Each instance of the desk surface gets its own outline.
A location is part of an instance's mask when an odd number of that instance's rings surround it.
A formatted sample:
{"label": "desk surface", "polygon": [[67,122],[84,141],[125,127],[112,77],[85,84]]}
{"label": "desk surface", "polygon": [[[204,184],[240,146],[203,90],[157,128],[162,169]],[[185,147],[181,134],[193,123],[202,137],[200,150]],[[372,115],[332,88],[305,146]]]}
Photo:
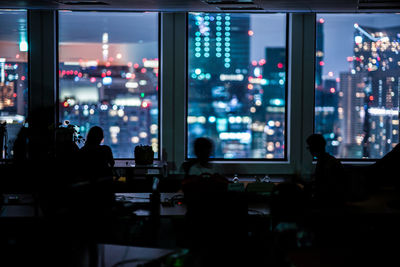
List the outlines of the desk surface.
{"label": "desk surface", "polygon": [[[131,203],[141,205],[139,204],[150,203],[150,193],[117,193],[116,195],[117,201],[123,201]],[[187,210],[186,205],[182,203],[181,205],[176,204],[172,206],[168,206],[160,205],[160,216],[171,217],[181,217],[185,215]],[[270,206],[266,203],[249,203],[248,210],[249,215],[270,216]],[[182,196],[183,198],[183,193],[161,193],[161,203],[169,201],[172,197],[177,196]],[[146,209],[139,209],[134,212],[138,216],[150,216],[150,211]]]}
{"label": "desk surface", "polygon": [[[146,263],[163,258],[167,257],[167,256],[177,252],[177,250],[166,249],[156,248],[152,248],[129,246],[118,245],[104,244],[97,245],[99,260],[99,266],[113,266],[118,263],[122,262],[127,261],[127,263],[120,266],[128,266],[132,267],[137,266],[141,266]],[[104,265],[100,265],[103,261]]]}

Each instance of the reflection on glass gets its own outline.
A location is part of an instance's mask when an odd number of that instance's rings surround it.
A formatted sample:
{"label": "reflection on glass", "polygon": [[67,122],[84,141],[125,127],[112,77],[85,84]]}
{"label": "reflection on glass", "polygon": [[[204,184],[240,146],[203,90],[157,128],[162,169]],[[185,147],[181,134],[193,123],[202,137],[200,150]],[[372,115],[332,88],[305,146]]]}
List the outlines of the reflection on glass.
{"label": "reflection on glass", "polygon": [[400,15],[396,14],[319,14],[317,20],[315,91],[315,132],[323,134],[327,142],[328,152],[337,157],[353,159],[370,158],[380,158],[392,149],[399,141],[399,102],[400,80]]}
{"label": "reflection on glass", "polygon": [[285,157],[285,139],[286,63],[286,16],[282,14],[245,14],[189,13],[188,90],[188,115],[187,119],[188,137],[188,158],[194,157],[191,144],[197,137],[209,137],[214,141],[215,147],[214,158],[237,159],[281,159]]}
{"label": "reflection on glass", "polygon": [[59,13],[59,79],[60,121],[68,120],[73,124],[79,125],[81,133],[84,137],[91,126],[97,125],[103,128],[105,134],[104,143],[111,147],[115,158],[134,158],[134,147],[140,144],[152,146],[156,156],[158,151],[158,72],[159,68],[158,59],[158,13],[72,12],[64,11]]}
{"label": "reflection on glass", "polygon": [[[0,133],[0,149],[1,153],[0,158],[13,158],[13,144],[20,129],[26,118],[28,105],[28,79],[27,75],[28,71],[27,61],[28,57],[27,26],[27,15],[26,11],[18,11],[0,10],[0,102],[0,123],[6,123],[6,131],[4,135]],[[4,150],[5,146],[7,146],[7,150]]]}

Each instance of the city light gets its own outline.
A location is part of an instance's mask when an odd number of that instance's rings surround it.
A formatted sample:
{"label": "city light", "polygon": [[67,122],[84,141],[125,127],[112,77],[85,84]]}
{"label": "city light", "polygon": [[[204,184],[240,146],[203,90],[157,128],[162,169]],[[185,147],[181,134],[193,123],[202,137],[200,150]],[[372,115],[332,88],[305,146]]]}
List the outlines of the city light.
{"label": "city light", "polygon": [[19,50],[22,52],[27,52],[28,50],[28,43],[24,40],[22,40],[19,44]]}

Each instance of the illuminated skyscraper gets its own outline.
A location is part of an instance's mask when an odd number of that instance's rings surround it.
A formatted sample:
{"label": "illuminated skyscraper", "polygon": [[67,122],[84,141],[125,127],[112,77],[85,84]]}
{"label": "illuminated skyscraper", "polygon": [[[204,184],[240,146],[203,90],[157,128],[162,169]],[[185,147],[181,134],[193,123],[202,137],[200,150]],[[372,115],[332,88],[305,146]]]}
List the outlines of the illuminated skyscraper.
{"label": "illuminated skyscraper", "polygon": [[[189,47],[195,51],[189,51],[189,96],[190,106],[188,112],[188,127],[189,141],[201,136],[207,136],[213,139],[215,143],[215,157],[231,157],[242,158],[251,157],[251,139],[246,132],[249,121],[248,116],[242,116],[249,113],[248,103],[245,102],[247,90],[247,80],[249,64],[250,38],[248,31],[250,23],[250,15],[231,16],[230,14],[189,14]],[[209,127],[203,127],[208,123]]]}
{"label": "illuminated skyscraper", "polygon": [[340,73],[340,87],[338,108],[338,112],[340,124],[340,140],[343,144],[338,154],[340,157],[355,158],[361,158],[363,155],[362,145],[365,135],[364,128],[365,108],[364,104],[366,80],[366,75],[362,73],[353,74],[345,72],[347,73]]}
{"label": "illuminated skyscraper", "polygon": [[400,77],[400,27],[387,28],[383,29],[367,27],[355,24],[354,43],[353,72],[362,74],[368,77],[364,89],[366,95],[365,102],[366,112],[368,116],[364,123],[365,137],[369,139],[363,141],[368,144],[368,151],[365,152],[369,157],[378,158],[382,157],[393,148],[393,146],[399,142],[398,125],[399,103]]}
{"label": "illuminated skyscraper", "polygon": [[323,62],[324,54],[324,22],[325,22],[323,18],[320,18],[316,23],[316,29],[318,38],[316,40],[316,52],[315,79],[315,83],[316,87],[318,87],[322,86],[323,80],[322,82],[322,77],[324,61]]}
{"label": "illuminated skyscraper", "polygon": [[[283,141],[284,140],[285,126],[285,96],[286,92],[285,88],[286,80],[286,48],[277,48],[267,47],[265,51],[266,55],[265,57],[266,63],[263,67],[263,76],[266,80],[266,84],[262,86],[264,87],[263,102],[265,103],[263,107],[267,110],[265,118],[267,133],[266,141],[269,152],[273,152],[274,157],[284,157],[284,149],[285,145]],[[273,151],[270,147],[273,146]]]}

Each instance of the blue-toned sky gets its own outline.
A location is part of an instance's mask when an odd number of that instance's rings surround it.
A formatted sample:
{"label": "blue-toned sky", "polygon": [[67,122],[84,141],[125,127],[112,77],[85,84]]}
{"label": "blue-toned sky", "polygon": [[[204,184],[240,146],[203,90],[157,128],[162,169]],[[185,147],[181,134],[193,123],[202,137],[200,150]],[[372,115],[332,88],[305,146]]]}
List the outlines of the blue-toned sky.
{"label": "blue-toned sky", "polygon": [[347,56],[353,56],[355,23],[359,24],[361,27],[364,26],[379,28],[400,27],[400,15],[394,14],[323,14],[317,16],[317,20],[323,17],[324,21],[324,45],[325,55],[324,60],[325,64],[323,70],[323,75],[327,75],[330,70],[334,73],[334,77],[338,77],[340,72],[349,70],[349,64],[347,61]]}

